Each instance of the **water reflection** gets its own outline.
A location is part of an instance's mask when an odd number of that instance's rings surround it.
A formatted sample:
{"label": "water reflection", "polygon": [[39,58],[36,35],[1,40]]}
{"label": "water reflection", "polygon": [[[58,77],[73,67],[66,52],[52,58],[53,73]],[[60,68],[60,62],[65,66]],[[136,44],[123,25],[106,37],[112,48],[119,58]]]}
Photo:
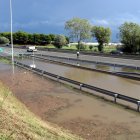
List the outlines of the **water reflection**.
{"label": "water reflection", "polygon": [[[37,60],[35,60],[37,67],[41,69],[58,75],[62,76],[78,81],[95,86],[105,89],[123,94],[129,96],[133,97],[138,98],[140,99],[140,92],[139,94],[140,88],[140,81],[137,81],[120,77],[98,72],[75,68],[61,65],[47,62],[44,63],[44,62]],[[26,59],[21,61],[26,64],[29,64],[33,61],[30,59]]]}
{"label": "water reflection", "polygon": [[31,69],[32,68],[36,68],[35,60],[34,56],[34,52],[33,51],[32,60],[32,64],[30,64]]}

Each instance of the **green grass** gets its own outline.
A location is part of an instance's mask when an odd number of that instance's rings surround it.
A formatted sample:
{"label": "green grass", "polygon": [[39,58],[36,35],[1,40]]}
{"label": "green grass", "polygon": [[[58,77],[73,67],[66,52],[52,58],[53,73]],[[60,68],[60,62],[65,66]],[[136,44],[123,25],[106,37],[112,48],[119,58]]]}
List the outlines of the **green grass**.
{"label": "green grass", "polygon": [[114,46],[105,46],[104,48],[104,52],[107,53],[112,52],[110,51],[115,51],[116,49],[116,47]]}
{"label": "green grass", "polygon": [[3,63],[9,64],[10,62],[10,61],[4,58],[0,57],[0,62],[5,62]]}
{"label": "green grass", "polygon": [[48,122],[49,123],[44,122],[39,118],[32,113],[20,102],[14,97],[11,91],[0,82],[0,104],[1,102],[0,111],[0,140],[21,140],[19,139],[26,140],[28,139],[33,140],[76,140],[81,138],[74,136],[66,131],[63,130],[57,126],[53,124],[53,125]]}

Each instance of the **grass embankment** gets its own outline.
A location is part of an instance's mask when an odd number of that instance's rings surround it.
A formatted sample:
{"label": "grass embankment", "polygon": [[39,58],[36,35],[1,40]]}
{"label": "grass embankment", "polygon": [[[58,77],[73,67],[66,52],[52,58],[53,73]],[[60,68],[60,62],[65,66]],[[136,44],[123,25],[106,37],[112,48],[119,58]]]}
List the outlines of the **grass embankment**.
{"label": "grass embankment", "polygon": [[32,113],[20,102],[12,95],[11,91],[7,88],[0,82],[0,140],[44,140],[73,140],[80,139],[62,130],[56,126],[51,126],[51,124],[43,122],[40,118],[37,117]]}
{"label": "grass embankment", "polygon": [[0,57],[0,62],[2,62],[8,64],[10,63],[10,61],[4,58]]}

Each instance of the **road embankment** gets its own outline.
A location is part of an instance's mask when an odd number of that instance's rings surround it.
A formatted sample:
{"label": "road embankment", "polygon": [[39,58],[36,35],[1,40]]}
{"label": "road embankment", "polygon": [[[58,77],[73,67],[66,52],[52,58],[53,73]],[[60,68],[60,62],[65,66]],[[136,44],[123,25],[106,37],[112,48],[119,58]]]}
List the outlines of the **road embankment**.
{"label": "road embankment", "polygon": [[53,125],[45,122],[44,122],[37,117],[32,113],[18,100],[13,96],[11,91],[5,85],[0,82],[0,139],[3,140],[20,140],[18,139],[27,140],[27,139],[34,140],[42,140],[40,139],[54,140],[59,139],[63,140],[70,139],[68,140],[73,140],[77,139],[76,137],[72,135],[65,132],[56,126],[51,126]]}

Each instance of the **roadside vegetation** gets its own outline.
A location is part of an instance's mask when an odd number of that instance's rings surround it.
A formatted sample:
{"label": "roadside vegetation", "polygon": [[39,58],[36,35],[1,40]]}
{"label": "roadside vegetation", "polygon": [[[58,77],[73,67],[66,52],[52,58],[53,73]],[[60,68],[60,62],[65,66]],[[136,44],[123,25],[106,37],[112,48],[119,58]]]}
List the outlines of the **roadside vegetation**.
{"label": "roadside vegetation", "polygon": [[77,140],[81,139],[77,137],[72,135],[65,131],[64,131],[56,126],[48,123],[46,123],[41,120],[32,113],[21,103],[12,95],[11,91],[0,82],[0,140],[44,140],[74,140],[79,139]]}
{"label": "roadside vegetation", "polygon": [[9,39],[3,36],[0,36],[0,44],[7,44],[8,42],[8,45],[10,41],[9,40]]}
{"label": "roadside vegetation", "polygon": [[7,64],[12,63],[10,61],[4,58],[0,57],[0,62],[6,63]]}
{"label": "roadside vegetation", "polygon": [[125,23],[121,25],[119,29],[120,29],[120,37],[121,41],[124,45],[122,49],[123,49],[124,52],[131,53],[140,53],[140,25],[135,23],[129,22],[131,23],[126,22]]}
{"label": "roadside vegetation", "polygon": [[[89,21],[85,19],[77,18],[73,18],[65,22],[65,29],[67,32],[67,36],[63,35],[51,34],[41,34],[35,33],[31,34],[26,32],[20,31],[13,33],[13,40],[14,44],[19,45],[26,48],[26,45],[36,45],[37,47],[44,48],[51,48],[64,49],[75,50],[82,51],[80,50],[98,52],[103,52],[108,53],[112,51],[120,51],[125,52],[131,54],[139,54],[140,52],[140,25],[135,23],[130,22],[126,22],[119,27],[119,34],[120,42],[123,43],[119,46],[116,45],[112,46],[108,45],[111,39],[111,29],[106,27],[100,26],[91,25]],[[4,33],[0,33],[0,44],[8,44],[11,37],[10,32],[2,32]],[[99,44],[95,46],[91,45],[86,45],[85,43],[87,42],[91,42],[91,40],[97,40],[95,41]],[[77,43],[77,45],[71,45],[71,43]]]}

